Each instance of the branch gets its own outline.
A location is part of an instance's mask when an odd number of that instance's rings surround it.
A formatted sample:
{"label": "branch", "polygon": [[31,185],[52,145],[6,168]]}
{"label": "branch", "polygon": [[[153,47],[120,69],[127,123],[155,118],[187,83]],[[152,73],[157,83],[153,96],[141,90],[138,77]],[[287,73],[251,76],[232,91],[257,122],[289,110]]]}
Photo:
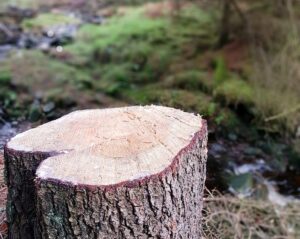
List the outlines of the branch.
{"label": "branch", "polygon": [[300,104],[299,104],[294,107],[288,110],[276,115],[266,118],[265,121],[266,122],[272,121],[283,117],[295,112],[299,110],[300,110]]}

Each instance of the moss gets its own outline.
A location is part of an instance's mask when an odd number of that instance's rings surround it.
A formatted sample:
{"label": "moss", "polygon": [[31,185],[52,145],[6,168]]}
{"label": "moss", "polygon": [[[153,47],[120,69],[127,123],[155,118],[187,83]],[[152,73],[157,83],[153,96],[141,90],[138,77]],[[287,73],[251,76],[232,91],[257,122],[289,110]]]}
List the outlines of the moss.
{"label": "moss", "polygon": [[198,6],[192,4],[187,7],[184,7],[182,11],[179,12],[178,16],[175,20],[175,26],[169,30],[169,35],[173,40],[177,46],[181,46],[184,44],[191,44],[192,41],[196,47],[202,49],[213,46],[217,43],[217,36],[218,26],[216,18],[217,13],[212,11],[211,9],[207,9],[203,10]]}
{"label": "moss", "polygon": [[219,104],[212,101],[211,97],[198,91],[191,92],[186,90],[174,89],[163,89],[160,85],[156,84],[154,85],[150,85],[142,88],[132,89],[128,89],[123,92],[123,97],[133,104],[139,104],[143,105],[150,104],[159,104],[182,109],[188,111],[192,112],[196,112],[202,115],[206,118],[212,119],[210,121],[220,126],[224,126],[229,129],[233,129],[241,123],[235,113],[231,111],[226,108],[222,108]]}
{"label": "moss", "polygon": [[65,14],[57,13],[42,13],[31,19],[25,19],[22,23],[22,27],[26,30],[41,30],[50,27],[62,25],[75,24],[79,24],[80,22],[79,20],[74,17]]}
{"label": "moss", "polygon": [[132,76],[131,77],[130,65],[126,64],[118,65],[111,64],[113,65],[107,65],[104,67],[102,67],[98,73],[100,75],[99,78],[94,84],[96,88],[97,89],[105,92],[111,95],[117,95],[120,91],[129,86],[130,81]]}
{"label": "moss", "polygon": [[165,19],[157,19],[153,20],[146,17],[142,14],[142,9],[138,8],[128,12],[128,13],[123,16],[116,16],[111,18],[105,25],[99,26],[88,24],[84,25],[79,31],[77,35],[78,39],[78,43],[74,44],[80,44],[83,42],[88,42],[92,44],[93,48],[102,51],[111,46],[118,46],[127,47],[131,40],[136,43],[137,39],[144,40],[150,39],[154,35],[155,35],[162,30],[168,25],[168,21]]}
{"label": "moss", "polygon": [[67,57],[66,62],[76,66],[85,66],[89,65],[93,62],[92,55],[93,57],[94,48],[92,44],[88,44],[85,42],[77,42],[77,40],[75,44],[71,44],[64,47],[64,52],[66,52]]}
{"label": "moss", "polygon": [[207,75],[207,73],[197,70],[189,70],[182,72],[177,73],[179,74],[172,75],[166,78],[165,82],[164,80],[164,85],[169,88],[177,88],[190,90],[192,91],[199,90],[199,89],[205,92],[212,92],[212,82]]}
{"label": "moss", "polygon": [[11,74],[8,63],[7,61],[2,61],[0,67],[0,108],[4,108],[6,112],[8,112],[10,116],[19,116],[20,114],[19,110],[17,109],[18,107],[18,95],[11,84]]}
{"label": "moss", "polygon": [[11,74],[9,70],[7,69],[1,69],[0,67],[0,86],[8,85],[10,83],[11,79]]}
{"label": "moss", "polygon": [[240,79],[236,78],[232,78],[232,79],[227,80],[217,86],[214,91],[214,96],[218,98],[223,99],[229,104],[240,104],[238,103],[245,104],[252,104],[254,99],[253,100],[254,96],[253,88],[246,82]]}
{"label": "moss", "polygon": [[[81,101],[81,97],[78,97],[80,91],[91,88],[92,86],[92,81],[89,73],[83,69],[76,68],[53,59],[37,51],[24,51],[17,57],[13,57],[9,62],[11,70],[11,82],[18,90],[19,95],[17,99],[20,106],[24,107],[38,97],[43,102],[51,101],[55,102],[59,106],[67,106]],[[28,111],[26,107],[25,111]],[[65,101],[65,103],[61,102]]]}
{"label": "moss", "polygon": [[16,99],[17,99],[17,95],[10,87],[6,86],[1,86],[0,91],[0,97],[1,103],[2,103],[4,107],[8,107],[12,106]]}
{"label": "moss", "polygon": [[[141,9],[135,9],[120,17],[115,17],[110,20],[108,24],[102,26],[97,29],[95,27],[93,30],[94,34],[87,37],[91,40],[96,40],[95,44],[98,48],[102,49],[108,46],[113,45],[121,45],[125,46],[124,43],[127,43],[129,39],[134,40],[140,38],[143,40],[148,39],[156,35],[165,29],[169,24],[168,19],[150,19],[144,16]],[[91,32],[93,26],[88,26],[82,29],[82,34],[86,35]]]}
{"label": "moss", "polygon": [[215,87],[216,86],[217,86],[224,82],[229,76],[229,74],[225,61],[223,57],[219,56],[215,61],[215,68],[213,78]]}
{"label": "moss", "polygon": [[134,44],[129,44],[129,46],[124,48],[109,47],[103,51],[98,52],[95,58],[94,67],[105,68],[111,67],[114,68],[126,64],[133,75],[136,75],[132,79],[132,81],[144,83],[153,81],[157,80],[156,76],[163,74],[167,70],[171,60],[174,53],[167,47],[158,47],[155,49],[151,49],[148,44],[136,43],[140,46],[136,48]]}
{"label": "moss", "polygon": [[153,103],[154,104],[159,104],[177,108],[183,109],[187,111],[192,111],[200,113],[206,112],[207,107],[209,104],[209,100],[210,98],[206,95],[199,92],[194,93],[184,90],[167,89],[163,89],[157,85],[150,85],[144,88],[136,89],[131,89],[124,92],[124,97],[134,104],[140,104],[144,105]]}
{"label": "moss", "polygon": [[[106,25],[98,26],[87,24],[80,29],[77,35],[77,41],[73,44],[64,48],[68,53],[80,62],[83,59],[98,60],[102,63],[112,62],[127,61],[137,62],[137,66],[142,62],[149,60],[150,65],[154,64],[158,70],[158,65],[162,69],[169,65],[172,58],[183,50],[183,45],[190,45],[196,52],[201,41],[208,41],[210,46],[214,44],[212,39],[207,36],[215,35],[214,30],[212,31],[210,25],[215,23],[210,13],[204,11],[197,7],[192,7],[184,10],[180,16],[175,21],[171,21],[167,16],[152,19],[147,17],[144,13],[145,9],[142,7],[130,9],[122,16],[117,15],[109,19]],[[96,59],[92,58],[96,55]]]}
{"label": "moss", "polygon": [[147,56],[150,55],[152,53],[153,49],[149,43],[145,41],[138,41],[134,43],[136,44],[128,44],[128,46],[127,47],[123,47],[123,49],[118,49],[120,54],[120,58],[123,59],[127,59],[132,62],[138,62],[136,63],[142,62],[149,57]]}
{"label": "moss", "polygon": [[10,66],[12,70],[12,80],[14,84],[19,85],[34,91],[49,88],[53,86],[63,86],[69,83],[78,88],[82,88],[87,82],[91,81],[89,75],[84,71],[55,60],[37,51],[23,51],[21,57],[13,57],[10,62]]}
{"label": "moss", "polygon": [[44,93],[45,102],[54,102],[56,107],[64,109],[74,106],[79,103],[79,102],[81,99],[76,97],[80,97],[80,95],[77,90],[76,92],[74,89],[66,89],[68,90],[59,87],[53,88],[52,88],[48,90]]}
{"label": "moss", "polygon": [[242,127],[242,123],[236,113],[228,109],[229,108],[220,107],[216,113],[214,114],[212,118],[214,122],[215,123],[220,126],[224,127],[225,128],[221,130],[224,132],[236,132]]}

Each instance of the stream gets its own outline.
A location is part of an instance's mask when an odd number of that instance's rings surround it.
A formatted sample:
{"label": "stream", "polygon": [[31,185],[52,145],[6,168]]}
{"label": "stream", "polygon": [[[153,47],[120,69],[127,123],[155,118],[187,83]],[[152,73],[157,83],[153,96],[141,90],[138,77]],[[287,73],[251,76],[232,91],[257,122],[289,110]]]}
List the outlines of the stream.
{"label": "stream", "polygon": [[[242,139],[231,139],[220,137],[209,137],[208,151],[207,178],[206,186],[211,190],[215,188],[222,192],[229,192],[241,198],[249,196],[260,199],[268,199],[276,204],[283,206],[292,201],[300,199],[300,176],[296,169],[288,168],[287,161],[289,156],[289,152],[286,145],[272,142],[272,147],[282,147],[282,151],[280,151],[280,161],[276,158],[277,156],[267,151],[266,147],[265,138],[257,139],[257,145]],[[282,165],[277,164],[281,161]]]}

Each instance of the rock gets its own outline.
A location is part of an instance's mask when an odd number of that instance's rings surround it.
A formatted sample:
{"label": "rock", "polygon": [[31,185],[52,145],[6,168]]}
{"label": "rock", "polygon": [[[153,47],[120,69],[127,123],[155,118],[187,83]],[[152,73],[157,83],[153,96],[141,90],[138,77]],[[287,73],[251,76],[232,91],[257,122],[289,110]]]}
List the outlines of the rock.
{"label": "rock", "polygon": [[233,133],[229,133],[228,136],[228,138],[232,141],[236,141],[238,137],[237,136],[237,135]]}
{"label": "rock", "polygon": [[234,175],[230,177],[228,183],[230,187],[230,189],[229,190],[235,194],[236,194],[242,197],[249,196],[253,190],[254,180],[252,174],[248,173],[243,173],[245,174]]}
{"label": "rock", "polygon": [[86,15],[84,16],[83,17],[83,21],[87,22],[88,23],[95,24],[99,25],[103,23],[106,20],[102,17],[97,15]]}
{"label": "rock", "polygon": [[250,156],[256,156],[261,154],[262,153],[261,149],[249,146],[250,147],[248,147],[244,149],[244,153]]}
{"label": "rock", "polygon": [[25,9],[20,8],[15,6],[9,6],[6,11],[6,15],[7,15],[14,18],[18,21],[22,21],[25,18],[31,18],[35,16],[36,15],[36,11],[32,9],[27,8]]}
{"label": "rock", "polygon": [[212,143],[209,150],[209,155],[210,155],[215,158],[221,158],[221,155],[226,151],[225,147],[218,143]]}
{"label": "rock", "polygon": [[49,45],[52,46],[64,45],[71,42],[74,38],[76,34],[78,25],[61,25],[63,26],[59,26],[48,28],[43,31],[44,39],[41,40],[46,41],[47,41],[51,44]]}
{"label": "rock", "polygon": [[42,107],[43,111],[43,112],[48,113],[52,111],[55,107],[55,103],[54,102],[50,102],[46,104]]}
{"label": "rock", "polygon": [[39,120],[40,119],[42,115],[40,106],[39,102],[35,101],[31,106],[29,110],[29,119],[31,122],[35,122]]}
{"label": "rock", "polygon": [[9,43],[14,37],[14,35],[12,31],[5,25],[1,23],[0,24],[0,45]]}
{"label": "rock", "polygon": [[18,47],[22,48],[29,49],[37,47],[39,40],[38,38],[30,34],[22,34],[21,38],[19,40],[17,46],[18,44]]}
{"label": "rock", "polygon": [[4,44],[6,45],[0,45],[0,61],[3,60],[5,60],[10,51],[14,48],[13,46],[9,44]]}

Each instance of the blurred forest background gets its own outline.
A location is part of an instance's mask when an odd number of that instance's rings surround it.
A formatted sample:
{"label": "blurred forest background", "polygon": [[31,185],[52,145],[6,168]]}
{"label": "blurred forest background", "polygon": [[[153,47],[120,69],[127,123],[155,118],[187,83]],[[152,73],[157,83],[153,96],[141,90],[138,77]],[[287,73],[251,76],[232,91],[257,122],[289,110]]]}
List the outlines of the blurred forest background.
{"label": "blurred forest background", "polygon": [[[19,132],[56,118],[75,109],[110,107],[137,104],[161,104],[201,114],[209,121],[209,148],[206,202],[204,210],[204,227],[206,238],[300,238],[300,16],[300,0],[206,0],[190,1],[178,0],[162,1],[128,0],[121,1],[113,0],[1,0],[0,5],[0,151],[7,139]],[[1,175],[0,226],[1,236],[6,237],[5,208],[6,188]],[[3,166],[3,156],[0,152],[0,161]]]}

